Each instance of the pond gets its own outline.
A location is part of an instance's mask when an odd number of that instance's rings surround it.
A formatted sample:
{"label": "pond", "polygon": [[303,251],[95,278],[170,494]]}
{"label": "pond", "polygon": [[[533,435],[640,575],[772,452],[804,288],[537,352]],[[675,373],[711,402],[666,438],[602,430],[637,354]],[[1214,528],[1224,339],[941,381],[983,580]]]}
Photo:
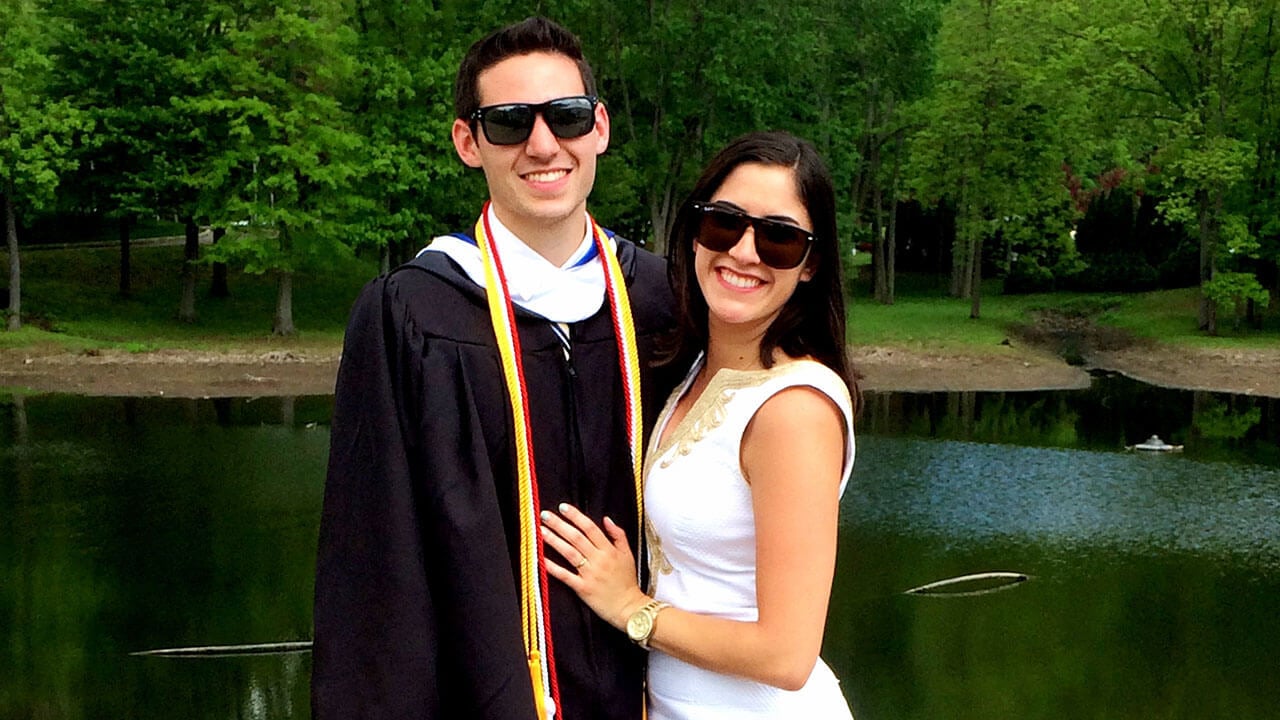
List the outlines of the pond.
{"label": "pond", "polygon": [[[842,503],[840,558],[824,650],[860,720],[1034,718],[1280,718],[1280,698],[1273,688],[1280,647],[1280,400],[1162,390],[1118,378],[1099,378],[1087,392],[868,394],[853,482]],[[0,718],[308,718],[309,653],[192,658],[136,656],[140,650],[309,640],[314,551],[332,400],[326,397],[204,401],[51,396],[0,397],[0,705]],[[903,594],[929,582],[990,571],[1020,572],[1030,579],[986,594]],[[1143,453],[1124,449],[1154,434],[1184,449],[1176,453]]]}

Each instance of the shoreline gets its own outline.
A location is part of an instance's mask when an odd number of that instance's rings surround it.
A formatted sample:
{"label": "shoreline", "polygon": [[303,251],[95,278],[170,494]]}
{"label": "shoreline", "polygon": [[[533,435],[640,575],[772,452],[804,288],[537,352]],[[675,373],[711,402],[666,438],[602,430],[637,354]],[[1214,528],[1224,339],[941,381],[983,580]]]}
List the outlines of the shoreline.
{"label": "shoreline", "polygon": [[[1131,347],[1124,350],[1094,353],[1084,366],[1069,365],[1057,356],[1031,346],[1003,346],[995,349],[937,350],[916,348],[853,346],[850,351],[854,366],[863,374],[862,389],[871,391],[946,392],[1064,390],[1089,388],[1092,371],[1116,372],[1149,384],[1167,388],[1231,393],[1280,398],[1280,349],[1204,350],[1166,346]],[[211,352],[163,350],[141,353],[114,351],[83,353],[13,349],[0,351],[0,392],[75,394],[89,396],[164,397],[191,398],[332,395],[340,354],[335,350],[292,350]]]}

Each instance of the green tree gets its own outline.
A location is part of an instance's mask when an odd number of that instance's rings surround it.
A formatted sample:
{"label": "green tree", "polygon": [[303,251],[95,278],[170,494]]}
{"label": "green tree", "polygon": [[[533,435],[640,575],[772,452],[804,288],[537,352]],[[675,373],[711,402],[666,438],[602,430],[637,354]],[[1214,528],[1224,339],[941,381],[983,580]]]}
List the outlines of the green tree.
{"label": "green tree", "polygon": [[362,73],[350,96],[356,130],[361,136],[367,175],[357,190],[364,198],[355,210],[349,242],[358,249],[370,247],[381,250],[385,268],[405,261],[434,234],[467,227],[478,215],[482,200],[478,175],[468,176],[464,165],[457,158],[449,136],[453,118],[452,81],[470,33],[461,33],[460,23],[433,3],[386,0],[361,0],[356,3],[354,26],[359,38],[357,56]]}
{"label": "green tree", "polygon": [[182,16],[196,3],[171,2],[157,3],[134,0],[106,3],[89,0],[50,0],[49,7],[62,20],[57,35],[57,72],[49,93],[68,98],[78,110],[93,119],[98,130],[79,152],[79,172],[67,177],[72,203],[86,213],[102,213],[118,222],[120,243],[119,291],[122,298],[131,295],[130,235],[136,221],[159,214],[160,196],[176,180],[164,174],[157,162],[163,137],[169,136],[163,111],[170,96],[177,94],[171,57],[190,43],[181,34],[188,24]]}
{"label": "green tree", "polygon": [[[155,82],[164,82],[164,90],[148,110],[157,133],[151,140],[152,150],[140,175],[158,214],[177,217],[184,225],[184,247],[180,295],[177,318],[184,323],[197,320],[196,295],[199,263],[201,226],[224,219],[223,189],[203,183],[199,173],[212,159],[226,150],[229,140],[226,126],[218,122],[220,118],[207,116],[188,100],[203,93],[200,69],[208,59],[220,52],[223,29],[217,18],[201,0],[168,0],[162,7],[150,10],[150,21],[157,24],[144,41],[162,68]],[[216,285],[212,294],[227,294],[224,265],[221,288]]]}
{"label": "green tree", "polygon": [[1067,19],[1098,52],[1098,62],[1109,66],[1115,92],[1111,100],[1135,144],[1157,171],[1149,181],[1164,197],[1159,208],[1168,222],[1184,226],[1199,241],[1201,293],[1199,326],[1209,334],[1217,333],[1219,302],[1263,298],[1264,290],[1251,273],[1242,275],[1239,257],[1256,256],[1260,248],[1253,234],[1267,222],[1257,215],[1258,203],[1250,201],[1250,180],[1256,171],[1272,172],[1258,143],[1262,118],[1274,117],[1271,74],[1277,46],[1274,37],[1276,0],[1154,0],[1143,4],[1084,3]]}
{"label": "green tree", "polygon": [[1270,291],[1267,303],[1249,302],[1249,319],[1256,326],[1261,327],[1260,305],[1280,308],[1280,86],[1277,63],[1280,58],[1280,3],[1272,2],[1261,7],[1255,16],[1254,27],[1255,42],[1248,48],[1249,56],[1243,64],[1256,74],[1255,92],[1250,94],[1254,104],[1249,120],[1251,126],[1249,132],[1254,139],[1256,154],[1247,200],[1249,231],[1258,242],[1254,276]]}
{"label": "green tree", "polygon": [[786,129],[812,139],[820,134],[818,106],[814,101],[815,78],[823,71],[813,58],[820,29],[813,25],[813,9],[808,2],[782,3],[754,0],[729,6],[697,0],[676,0],[668,3],[592,5],[565,13],[565,21],[580,34],[594,63],[612,118],[612,140],[592,202],[597,211],[619,221],[619,229],[636,238],[653,237],[655,251],[665,250],[666,234],[682,198],[707,159],[731,138],[753,129]]}
{"label": "green tree", "polygon": [[1062,182],[1062,162],[1067,157],[1073,104],[1068,81],[1045,66],[1046,49],[1057,41],[1030,17],[1040,7],[1016,0],[960,0],[945,7],[938,43],[934,92],[914,107],[918,128],[911,138],[911,187],[925,199],[944,200],[956,208],[956,241],[953,251],[952,294],[970,299],[970,318],[980,317],[983,258],[989,243],[1000,242],[1005,265],[1014,261],[1015,247],[1021,247],[1023,263],[1039,255],[1052,264],[1072,255],[1069,196]]}
{"label": "green tree", "polygon": [[816,3],[813,21],[822,32],[813,61],[819,69],[813,102],[821,109],[816,139],[830,163],[840,194],[848,198],[848,211],[841,220],[850,247],[865,241],[871,242],[873,255],[874,295],[881,303],[892,304],[894,295],[897,204],[903,192],[902,173],[911,116],[903,110],[929,90],[934,62],[933,51],[942,3],[931,0],[862,0],[852,3],[834,0]]}
{"label": "green tree", "polygon": [[61,175],[73,166],[72,145],[89,127],[89,122],[65,100],[54,100],[45,87],[53,65],[47,42],[52,22],[33,0],[12,0],[0,5],[0,179],[9,267],[8,330],[21,328],[21,266],[17,223],[20,212],[31,218],[35,212],[52,205]]}
{"label": "green tree", "polygon": [[214,20],[221,27],[220,46],[196,70],[197,84],[207,91],[188,100],[190,109],[206,116],[218,127],[225,127],[229,141],[191,178],[221,200],[221,218],[235,218],[228,233],[209,254],[216,259],[240,259],[249,272],[274,273],[279,287],[272,333],[286,335],[294,333],[292,271],[302,262],[321,262],[347,250],[348,222],[360,196],[352,191],[363,175],[360,138],[342,102],[356,68],[349,5],[342,0],[271,2],[255,0],[241,3],[217,3],[209,6]]}

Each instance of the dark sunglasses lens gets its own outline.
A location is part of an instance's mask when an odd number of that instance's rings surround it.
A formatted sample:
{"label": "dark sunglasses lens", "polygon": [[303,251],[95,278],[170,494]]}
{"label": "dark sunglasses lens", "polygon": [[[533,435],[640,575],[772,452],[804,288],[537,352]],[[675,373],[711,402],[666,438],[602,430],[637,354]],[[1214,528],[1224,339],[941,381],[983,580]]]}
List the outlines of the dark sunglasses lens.
{"label": "dark sunglasses lens", "polygon": [[489,142],[496,145],[508,145],[520,143],[528,138],[534,123],[534,112],[527,104],[499,106],[487,109],[481,117],[485,135]]}
{"label": "dark sunglasses lens", "polygon": [[754,224],[755,250],[762,263],[777,269],[790,269],[799,265],[807,255],[810,235],[803,229],[787,224],[764,219],[754,219],[745,215],[714,207],[700,206],[701,219],[697,242],[713,252],[727,252],[739,242],[749,224]]}
{"label": "dark sunglasses lens", "polygon": [[756,251],[762,262],[777,269],[790,269],[800,264],[806,255],[809,235],[802,229],[785,224],[764,220],[756,222]]}
{"label": "dark sunglasses lens", "polygon": [[594,108],[589,98],[582,97],[561,99],[550,102],[544,111],[544,117],[549,127],[556,136],[563,139],[582,137],[593,129],[595,122]]}
{"label": "dark sunglasses lens", "polygon": [[747,217],[716,208],[704,208],[701,212],[701,221],[697,241],[707,249],[717,252],[726,252],[735,246],[742,236],[749,222]]}

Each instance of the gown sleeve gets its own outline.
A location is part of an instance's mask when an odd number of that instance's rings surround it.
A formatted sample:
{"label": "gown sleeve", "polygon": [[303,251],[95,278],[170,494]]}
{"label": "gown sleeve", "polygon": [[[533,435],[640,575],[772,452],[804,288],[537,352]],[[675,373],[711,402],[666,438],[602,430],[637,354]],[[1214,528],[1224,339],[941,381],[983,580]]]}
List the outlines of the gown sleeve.
{"label": "gown sleeve", "polygon": [[[516,591],[485,442],[470,435],[481,427],[480,409],[467,393],[464,349],[432,346],[415,323],[411,290],[422,280],[397,273],[366,285],[351,314],[336,386],[329,464],[322,511],[315,583],[312,710],[315,720],[430,718],[533,718],[532,688],[525,665]],[[431,312],[450,312],[445,301],[432,307]]]}

